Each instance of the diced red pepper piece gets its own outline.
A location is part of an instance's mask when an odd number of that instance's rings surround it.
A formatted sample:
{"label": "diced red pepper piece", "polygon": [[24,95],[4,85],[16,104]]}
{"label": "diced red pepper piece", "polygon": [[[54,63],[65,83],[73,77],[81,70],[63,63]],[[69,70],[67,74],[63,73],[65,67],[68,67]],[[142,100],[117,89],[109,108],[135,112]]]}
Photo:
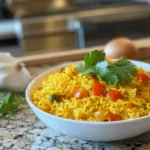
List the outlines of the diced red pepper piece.
{"label": "diced red pepper piece", "polygon": [[110,110],[108,113],[108,120],[111,121],[117,121],[118,119],[117,115],[112,113]]}
{"label": "diced red pepper piece", "polygon": [[78,90],[78,86],[76,84],[72,89],[71,91],[72,95],[76,94],[76,93]]}
{"label": "diced red pepper piece", "polygon": [[144,73],[138,73],[138,75],[137,76],[144,81],[149,81],[150,80],[150,76]]}
{"label": "diced red pepper piece", "polygon": [[104,95],[105,89],[105,85],[100,83],[94,83],[93,88],[93,93],[94,95],[99,96]]}
{"label": "diced red pepper piece", "polygon": [[112,100],[115,101],[122,98],[122,96],[121,92],[114,90],[110,90],[112,91],[108,92],[106,96]]}

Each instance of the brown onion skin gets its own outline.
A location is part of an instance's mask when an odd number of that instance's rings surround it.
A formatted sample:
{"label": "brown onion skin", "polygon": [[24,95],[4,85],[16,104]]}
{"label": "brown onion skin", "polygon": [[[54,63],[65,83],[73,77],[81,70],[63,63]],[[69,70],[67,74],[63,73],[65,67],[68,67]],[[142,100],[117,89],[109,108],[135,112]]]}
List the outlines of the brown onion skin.
{"label": "brown onion skin", "polygon": [[114,39],[107,43],[104,49],[104,51],[106,55],[106,57],[115,59],[123,57],[126,57],[130,59],[136,59],[136,57],[138,53],[138,51],[136,47],[133,42],[129,39],[124,37],[122,37]]}

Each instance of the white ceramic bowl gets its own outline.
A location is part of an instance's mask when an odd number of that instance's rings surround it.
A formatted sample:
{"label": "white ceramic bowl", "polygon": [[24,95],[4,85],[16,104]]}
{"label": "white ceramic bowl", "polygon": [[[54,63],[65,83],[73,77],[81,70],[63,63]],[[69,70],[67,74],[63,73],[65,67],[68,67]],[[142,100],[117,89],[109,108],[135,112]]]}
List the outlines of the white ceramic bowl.
{"label": "white ceramic bowl", "polygon": [[[150,116],[145,116],[137,119],[121,121],[109,122],[93,122],[79,121],[67,119],[55,116],[45,112],[36,107],[32,102],[31,98],[30,89],[37,89],[43,80],[47,78],[49,74],[60,71],[60,69],[67,65],[63,65],[58,67],[57,67],[46,72],[40,75],[33,80],[28,86],[26,90],[26,98],[28,103],[33,111],[41,121],[43,121],[47,126],[56,130],[66,135],[86,140],[97,141],[111,141],[124,139],[136,136],[146,132],[150,130]],[[145,63],[137,61],[132,61],[135,65],[140,66],[144,69],[148,71],[150,71],[150,64]]]}

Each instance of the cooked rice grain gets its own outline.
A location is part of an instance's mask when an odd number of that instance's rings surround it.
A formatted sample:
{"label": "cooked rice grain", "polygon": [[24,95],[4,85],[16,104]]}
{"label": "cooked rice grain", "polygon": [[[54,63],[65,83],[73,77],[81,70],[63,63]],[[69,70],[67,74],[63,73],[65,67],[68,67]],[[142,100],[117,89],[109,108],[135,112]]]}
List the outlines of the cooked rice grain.
{"label": "cooked rice grain", "polygon": [[[61,117],[75,120],[96,121],[101,121],[108,120],[107,113],[109,110],[118,116],[119,120],[123,120],[137,118],[150,114],[150,82],[144,83],[139,79],[134,76],[132,81],[129,85],[123,86],[107,85],[93,74],[88,74],[83,76],[83,74],[75,71],[74,70],[75,65],[71,65],[73,66],[66,67],[63,72],[57,73],[50,75],[47,80],[43,81],[41,87],[37,90],[32,90],[32,99],[34,104],[41,109],[51,114]],[[121,92],[123,96],[123,98],[116,101],[111,100],[105,96],[96,96],[92,95],[92,87],[95,82],[99,82],[106,85],[106,92],[113,90],[117,90]],[[85,98],[79,99],[72,96],[71,89],[76,85],[86,90],[88,94]],[[49,95],[54,94],[55,92],[61,96],[61,100],[57,102],[58,101],[53,101],[53,102],[48,99]],[[103,114],[103,120],[97,118],[99,118],[98,114]],[[141,108],[144,104],[148,109]],[[139,72],[144,72],[140,67]]]}

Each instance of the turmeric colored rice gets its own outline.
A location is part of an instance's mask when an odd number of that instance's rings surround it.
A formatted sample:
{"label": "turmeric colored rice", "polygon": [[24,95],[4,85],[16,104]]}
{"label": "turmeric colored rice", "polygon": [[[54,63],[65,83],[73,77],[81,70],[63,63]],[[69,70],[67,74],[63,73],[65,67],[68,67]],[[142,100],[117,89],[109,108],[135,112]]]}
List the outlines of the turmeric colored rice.
{"label": "turmeric colored rice", "polygon": [[[99,121],[108,121],[108,112],[110,111],[117,116],[118,120],[124,120],[137,118],[148,115],[150,114],[150,79],[148,82],[144,82],[136,76],[135,76],[129,84],[124,86],[118,85],[108,85],[103,81],[99,78],[93,74],[84,75],[81,73],[74,70],[77,65],[71,65],[71,66],[64,68],[63,72],[59,72],[52,74],[51,73],[47,79],[48,80],[44,80],[38,90],[31,90],[32,96],[32,100],[35,105],[40,109],[53,115],[65,118],[76,120],[90,121],[94,122]],[[107,97],[106,94],[99,96],[94,96],[92,90],[93,84],[98,82],[104,84],[106,88],[105,93],[109,92],[111,90],[116,90],[122,93],[122,98],[118,99],[119,100],[114,101]],[[79,88],[83,88],[86,92],[85,97],[81,98],[77,98],[72,94],[72,90],[74,86],[78,86]],[[60,97],[59,101],[51,101],[49,98],[50,95],[56,93],[61,96]],[[138,72],[144,72],[141,68],[137,68]],[[149,76],[150,72],[146,72]]]}

